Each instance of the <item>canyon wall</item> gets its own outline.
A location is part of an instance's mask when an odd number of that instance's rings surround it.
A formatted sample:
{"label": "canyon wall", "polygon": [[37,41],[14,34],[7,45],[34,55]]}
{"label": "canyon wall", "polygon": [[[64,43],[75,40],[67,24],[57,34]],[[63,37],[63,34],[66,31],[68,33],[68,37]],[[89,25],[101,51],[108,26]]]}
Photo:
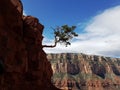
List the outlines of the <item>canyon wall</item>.
{"label": "canyon wall", "polygon": [[53,86],[53,85],[51,82],[52,72],[51,65],[49,61],[47,60],[46,55],[42,48],[42,41],[43,37],[42,34],[44,27],[39,21],[38,19],[32,16],[23,16],[23,8],[22,4],[20,0],[0,0],[0,89],[3,90],[60,90]]}
{"label": "canyon wall", "polygon": [[53,73],[53,79],[52,79],[55,86],[62,89],[71,90],[120,90],[120,59],[118,58],[113,58],[100,56],[92,55],[79,54],[71,53],[62,53],[60,54],[48,54],[48,56],[47,56],[52,65]]}

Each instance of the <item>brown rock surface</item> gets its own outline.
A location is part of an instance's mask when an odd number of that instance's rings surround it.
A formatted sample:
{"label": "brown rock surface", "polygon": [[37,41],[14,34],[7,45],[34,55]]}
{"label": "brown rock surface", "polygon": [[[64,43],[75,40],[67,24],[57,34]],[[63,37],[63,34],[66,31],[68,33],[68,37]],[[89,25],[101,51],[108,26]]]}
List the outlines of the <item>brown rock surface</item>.
{"label": "brown rock surface", "polygon": [[42,48],[42,38],[43,40],[42,34],[44,26],[41,24],[40,24],[38,19],[34,17],[30,16],[22,16],[23,8],[20,0],[0,0],[0,89],[3,90],[59,90],[53,86],[51,82],[52,71],[50,62],[47,60],[46,55]]}
{"label": "brown rock surface", "polygon": [[100,56],[92,55],[79,54],[71,53],[63,53],[59,54],[48,54],[48,56],[47,56],[52,65],[53,73],[53,81],[54,85],[59,88],[69,90],[67,89],[76,90],[120,90],[120,59],[118,58],[113,58]]}

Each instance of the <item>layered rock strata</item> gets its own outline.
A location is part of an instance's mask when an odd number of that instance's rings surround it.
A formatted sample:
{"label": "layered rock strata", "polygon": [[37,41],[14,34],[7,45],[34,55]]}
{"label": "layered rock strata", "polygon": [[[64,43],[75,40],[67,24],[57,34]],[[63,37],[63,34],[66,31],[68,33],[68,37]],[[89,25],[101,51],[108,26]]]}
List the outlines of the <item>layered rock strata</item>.
{"label": "layered rock strata", "polygon": [[48,54],[48,58],[51,62],[54,75],[53,76],[53,82],[55,86],[62,89],[77,90],[120,90],[120,59],[118,58],[113,58],[100,56],[92,55],[79,54],[71,53],[63,53],[59,54]]}

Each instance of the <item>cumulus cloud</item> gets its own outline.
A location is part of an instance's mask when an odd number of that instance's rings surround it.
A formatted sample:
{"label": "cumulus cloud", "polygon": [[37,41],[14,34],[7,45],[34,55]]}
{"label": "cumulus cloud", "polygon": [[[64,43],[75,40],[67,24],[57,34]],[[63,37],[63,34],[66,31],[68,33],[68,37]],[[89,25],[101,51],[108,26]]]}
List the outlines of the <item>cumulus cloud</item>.
{"label": "cumulus cloud", "polygon": [[45,51],[48,53],[61,53],[66,52],[79,53],[94,54],[106,56],[119,57],[120,57],[120,26],[120,6],[117,6],[106,10],[92,18],[88,23],[86,27],[84,29],[84,33],[79,34],[79,36],[76,41],[73,41],[71,46],[67,47],[68,48],[61,46],[63,45],[59,45],[55,48],[53,49],[48,48],[50,49],[45,48]]}

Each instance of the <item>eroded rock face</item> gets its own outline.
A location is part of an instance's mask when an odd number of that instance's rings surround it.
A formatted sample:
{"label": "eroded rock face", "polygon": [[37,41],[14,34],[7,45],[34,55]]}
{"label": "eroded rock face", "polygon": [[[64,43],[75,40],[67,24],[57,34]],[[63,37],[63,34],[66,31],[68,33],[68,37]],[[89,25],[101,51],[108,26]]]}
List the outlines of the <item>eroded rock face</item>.
{"label": "eroded rock face", "polygon": [[64,89],[81,90],[120,90],[120,59],[118,58],[113,58],[100,56],[92,55],[79,54],[69,53],[64,53],[60,54],[48,54],[48,58],[51,62],[54,75],[53,76],[53,83],[59,88]]}
{"label": "eroded rock face", "polygon": [[22,16],[23,8],[20,0],[0,0],[0,89],[9,90],[59,90],[53,86],[51,82],[52,72],[51,65],[49,61],[47,60],[46,55],[42,48],[42,41],[43,37],[42,34],[44,27],[42,24],[40,24],[38,19],[32,16]]}

